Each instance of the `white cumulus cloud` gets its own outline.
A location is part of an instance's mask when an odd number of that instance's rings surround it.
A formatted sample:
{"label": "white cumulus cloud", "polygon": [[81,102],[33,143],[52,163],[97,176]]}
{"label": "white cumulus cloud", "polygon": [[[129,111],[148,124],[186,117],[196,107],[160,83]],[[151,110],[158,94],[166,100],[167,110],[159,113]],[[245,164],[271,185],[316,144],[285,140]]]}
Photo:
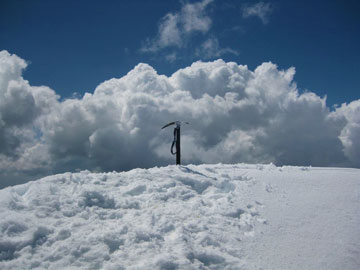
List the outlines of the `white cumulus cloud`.
{"label": "white cumulus cloud", "polygon": [[352,164],[352,166],[359,167],[360,163],[360,104],[360,100],[356,100],[348,104],[344,104],[334,113],[335,117],[345,117],[347,121],[345,127],[341,130],[340,138],[344,147],[343,150],[346,156],[348,157]]}
{"label": "white cumulus cloud", "polygon": [[182,155],[184,163],[233,163],[240,162],[273,163],[281,165],[344,166],[360,167],[360,157],[359,101],[344,104],[333,112],[327,107],[326,100],[311,92],[300,93],[294,80],[295,68],[281,70],[274,63],[265,62],[252,71],[247,66],[221,60],[206,62],[198,61],[187,67],[180,69],[170,76],[160,75],[149,65],[140,63],[126,75],[120,78],[106,81],[97,86],[93,93],[87,93],[82,97],[60,101],[55,92],[47,87],[34,87],[22,78],[21,72],[26,66],[25,61],[3,50],[0,54],[0,178],[7,182],[16,175],[25,179],[35,175],[81,169],[104,171],[172,164],[174,158],[170,154],[172,129],[159,130],[161,126],[171,121],[182,120],[191,122],[182,131]]}

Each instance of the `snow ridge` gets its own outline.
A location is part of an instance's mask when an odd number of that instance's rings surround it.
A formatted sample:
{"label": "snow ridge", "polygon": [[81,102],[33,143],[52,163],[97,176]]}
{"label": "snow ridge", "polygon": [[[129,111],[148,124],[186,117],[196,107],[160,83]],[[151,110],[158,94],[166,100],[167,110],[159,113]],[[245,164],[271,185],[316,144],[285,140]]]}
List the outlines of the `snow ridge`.
{"label": "snow ridge", "polygon": [[[252,258],[247,251],[251,246],[251,252],[257,252],[257,244],[264,234],[271,235],[268,218],[274,217],[273,224],[276,224],[276,215],[269,215],[267,201],[277,201],[280,205],[287,202],[286,194],[274,179],[287,173],[286,177],[303,176],[317,173],[316,168],[283,167],[279,169],[273,165],[247,165],[243,164],[229,165],[219,165],[179,166],[170,166],[162,168],[140,169],[119,173],[102,173],[98,174],[85,171],[78,173],[68,173],[47,177],[37,181],[0,190],[0,269],[204,269],[259,269],[259,258]],[[352,170],[341,169],[351,175],[359,176],[359,170]],[[359,245],[355,244],[354,251],[359,252]],[[348,211],[356,210],[353,205]],[[356,218],[354,226],[359,224]]]}

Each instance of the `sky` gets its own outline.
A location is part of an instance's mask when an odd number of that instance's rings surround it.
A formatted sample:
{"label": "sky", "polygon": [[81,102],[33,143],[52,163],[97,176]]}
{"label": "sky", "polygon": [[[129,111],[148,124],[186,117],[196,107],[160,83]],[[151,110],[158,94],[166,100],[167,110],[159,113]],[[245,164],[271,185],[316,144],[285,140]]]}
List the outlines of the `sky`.
{"label": "sky", "polygon": [[[207,29],[190,31],[184,38],[187,42],[180,47],[175,44],[169,44],[158,50],[145,53],[142,49],[147,46],[146,40],[155,38],[158,33],[160,25],[166,14],[178,14],[185,3],[194,3],[194,1],[181,1],[177,0],[161,1],[126,0],[120,1],[36,1],[2,0],[0,11],[0,48],[20,56],[31,64],[24,73],[24,78],[36,85],[48,85],[64,98],[72,96],[74,92],[81,94],[93,91],[97,85],[105,80],[123,76],[139,62],[145,62],[152,66],[161,74],[170,75],[180,68],[186,67],[196,60],[212,60],[220,58],[246,65],[253,69],[264,62],[271,61],[284,69],[294,66],[296,70],[296,81],[302,91],[310,90],[321,96],[327,95],[329,105],[349,102],[359,97],[358,93],[360,62],[360,40],[358,32],[360,28],[359,3],[353,0],[306,1],[209,1],[203,15],[211,21]],[[219,48],[204,54],[195,54],[196,49],[208,39],[217,40]],[[261,3],[258,13],[245,16],[244,8]],[[175,59],[167,60],[168,55],[173,55]]]}
{"label": "sky", "polygon": [[169,152],[172,139],[172,129],[160,132],[159,128],[170,121],[182,120],[191,122],[182,132],[183,163],[272,163],[279,165],[360,167],[360,101],[358,92],[359,78],[359,4],[354,1],[235,1],[204,0],[194,1],[1,1],[0,22],[0,188],[58,172],[85,170],[100,171],[123,170],[172,164],[174,159]]}

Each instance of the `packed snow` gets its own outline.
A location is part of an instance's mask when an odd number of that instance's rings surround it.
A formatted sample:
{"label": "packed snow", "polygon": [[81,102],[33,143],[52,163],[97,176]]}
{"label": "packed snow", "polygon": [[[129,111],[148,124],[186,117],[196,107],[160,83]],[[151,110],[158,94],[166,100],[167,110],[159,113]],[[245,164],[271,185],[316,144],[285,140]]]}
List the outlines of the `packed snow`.
{"label": "packed snow", "polygon": [[219,165],[179,166],[132,170],[128,172],[94,173],[87,171],[55,175],[21,185],[0,189],[0,269],[162,269],[167,270],[184,269],[315,269],[360,269],[360,169],[295,167],[277,167],[273,165],[248,165],[244,164]]}

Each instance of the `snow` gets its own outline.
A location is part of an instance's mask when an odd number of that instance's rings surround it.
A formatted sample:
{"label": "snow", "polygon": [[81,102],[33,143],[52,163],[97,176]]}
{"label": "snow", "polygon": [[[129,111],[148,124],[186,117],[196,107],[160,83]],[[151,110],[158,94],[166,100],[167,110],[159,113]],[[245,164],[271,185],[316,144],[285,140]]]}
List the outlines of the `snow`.
{"label": "snow", "polygon": [[248,165],[244,164],[226,165],[206,165],[170,166],[161,168],[137,169],[128,172],[94,173],[87,171],[54,175],[32,182],[0,190],[0,269],[190,269],[360,269],[360,169],[296,167],[277,167],[273,165]]}

